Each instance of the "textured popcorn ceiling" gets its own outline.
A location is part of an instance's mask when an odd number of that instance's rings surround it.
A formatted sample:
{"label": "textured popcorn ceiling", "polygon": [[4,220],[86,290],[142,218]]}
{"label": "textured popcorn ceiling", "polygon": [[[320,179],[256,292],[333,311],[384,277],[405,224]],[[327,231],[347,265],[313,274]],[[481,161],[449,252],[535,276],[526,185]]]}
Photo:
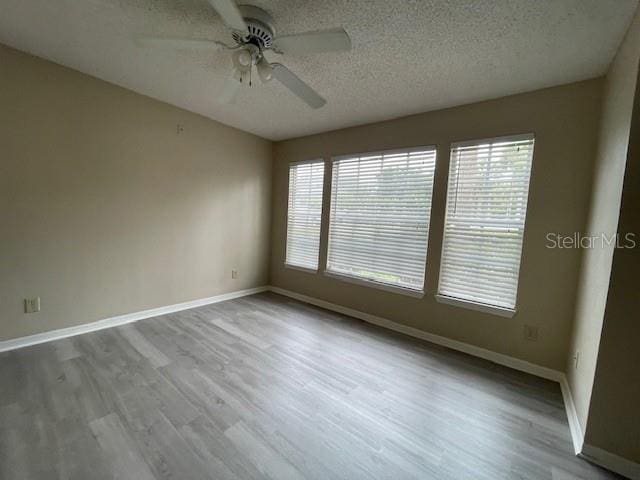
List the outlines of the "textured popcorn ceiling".
{"label": "textured popcorn ceiling", "polygon": [[278,59],[325,96],[328,105],[313,111],[275,82],[243,89],[233,105],[220,105],[215,101],[232,64],[228,52],[210,52],[136,47],[131,37],[135,34],[194,36],[229,41],[231,35],[205,0],[0,0],[0,42],[270,139],[283,139],[507,95],[603,75],[630,22],[638,0],[255,0],[251,3],[266,9],[275,19],[279,33],[292,33],[343,26],[352,37],[353,51],[301,57],[270,55],[271,61]]}

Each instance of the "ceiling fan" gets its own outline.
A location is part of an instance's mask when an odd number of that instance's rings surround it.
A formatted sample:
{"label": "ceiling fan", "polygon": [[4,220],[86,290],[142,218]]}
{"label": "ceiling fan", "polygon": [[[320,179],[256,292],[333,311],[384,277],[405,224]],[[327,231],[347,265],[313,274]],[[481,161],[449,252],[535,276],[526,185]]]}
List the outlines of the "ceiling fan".
{"label": "ceiling fan", "polygon": [[311,107],[315,109],[322,107],[327,101],[285,66],[279,63],[270,63],[265,57],[265,51],[272,51],[277,54],[309,54],[325,52],[346,51],[351,50],[351,41],[345,30],[341,28],[281,36],[276,36],[273,19],[268,13],[257,7],[249,5],[237,6],[233,0],[207,0],[222,18],[224,22],[232,31],[233,44],[229,45],[223,42],[205,39],[147,36],[135,37],[140,45],[165,46],[176,48],[225,49],[232,51],[233,73],[229,78],[219,100],[223,102],[229,102],[234,98],[242,84],[252,85],[252,74],[254,67],[263,84],[274,78]]}

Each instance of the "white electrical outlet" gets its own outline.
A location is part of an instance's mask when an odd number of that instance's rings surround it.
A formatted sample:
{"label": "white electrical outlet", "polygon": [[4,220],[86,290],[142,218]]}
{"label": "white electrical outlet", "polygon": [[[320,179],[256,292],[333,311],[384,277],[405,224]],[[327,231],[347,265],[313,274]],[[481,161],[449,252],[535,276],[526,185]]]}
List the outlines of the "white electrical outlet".
{"label": "white electrical outlet", "polygon": [[238,271],[234,269],[231,273],[232,279],[237,279],[238,277]]}
{"label": "white electrical outlet", "polygon": [[35,297],[33,298],[25,299],[24,302],[24,309],[25,313],[32,313],[39,312],[40,310],[40,297]]}

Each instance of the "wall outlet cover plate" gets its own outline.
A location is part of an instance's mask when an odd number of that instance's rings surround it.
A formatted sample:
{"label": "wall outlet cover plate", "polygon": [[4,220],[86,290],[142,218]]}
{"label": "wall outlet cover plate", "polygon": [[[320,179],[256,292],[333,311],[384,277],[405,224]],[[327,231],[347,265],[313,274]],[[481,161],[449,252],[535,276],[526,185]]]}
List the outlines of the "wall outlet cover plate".
{"label": "wall outlet cover plate", "polygon": [[24,309],[25,313],[35,313],[40,311],[40,297],[36,297],[32,298],[29,298],[24,300]]}

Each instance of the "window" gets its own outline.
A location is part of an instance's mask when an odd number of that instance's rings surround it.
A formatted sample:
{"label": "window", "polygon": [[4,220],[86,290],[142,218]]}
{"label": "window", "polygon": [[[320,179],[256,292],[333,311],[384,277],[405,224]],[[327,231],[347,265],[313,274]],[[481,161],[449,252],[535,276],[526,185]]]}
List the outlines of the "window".
{"label": "window", "polygon": [[435,148],[425,148],[341,157],[333,160],[330,221],[327,266],[328,272],[416,291],[423,289],[432,193],[436,155]]}
{"label": "window", "polygon": [[324,160],[290,164],[289,171],[289,189],[286,248],[286,265],[317,270],[318,266],[324,171]]}
{"label": "window", "polygon": [[511,316],[515,310],[530,175],[534,143],[533,135],[526,135],[471,142],[452,144],[439,288],[440,300],[457,299],[485,306],[489,306],[489,310]]}

